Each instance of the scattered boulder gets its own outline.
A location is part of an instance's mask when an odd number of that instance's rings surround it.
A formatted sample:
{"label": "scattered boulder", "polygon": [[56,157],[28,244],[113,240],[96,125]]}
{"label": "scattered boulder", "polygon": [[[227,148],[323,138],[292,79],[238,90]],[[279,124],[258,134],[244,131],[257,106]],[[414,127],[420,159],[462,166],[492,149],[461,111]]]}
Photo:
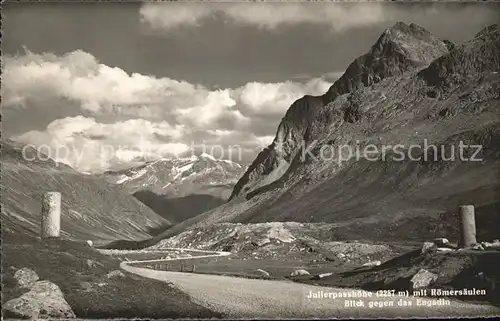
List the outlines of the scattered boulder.
{"label": "scattered boulder", "polygon": [[86,262],[86,266],[89,268],[95,268],[96,266],[96,262],[90,259],[87,259]]}
{"label": "scattered boulder", "polygon": [[39,280],[39,277],[36,272],[31,269],[24,267],[15,272],[14,277],[15,281],[16,280],[19,287],[28,289],[32,288],[35,283]]}
{"label": "scattered boulder", "polygon": [[310,275],[310,274],[307,270],[301,269],[297,270],[296,270],[290,274],[291,277],[300,276]]}
{"label": "scattered boulder", "polygon": [[471,245],[471,249],[476,250],[485,250],[485,248],[480,244],[476,244],[472,246]]}
{"label": "scattered boulder", "polygon": [[428,286],[437,279],[437,275],[424,269],[420,269],[411,279],[410,282],[411,288],[414,290],[427,287]]}
{"label": "scattered boulder", "polygon": [[338,253],[337,256],[337,258],[342,259],[346,257],[346,255],[342,253]]}
{"label": "scattered boulder", "polygon": [[93,245],[93,241],[91,240],[87,240],[86,242],[89,247],[92,247]]}
{"label": "scattered boulder", "polygon": [[449,244],[449,240],[445,238],[438,238],[434,239],[433,243],[438,246],[441,246]]}
{"label": "scattered boulder", "polygon": [[92,284],[92,283],[85,281],[84,281],[80,283],[80,289],[84,291],[84,292],[88,292],[93,291]]}
{"label": "scattered boulder", "polygon": [[126,277],[124,273],[122,271],[118,270],[113,270],[107,274],[107,278],[109,279],[114,278],[124,278]]}
{"label": "scattered boulder", "polygon": [[272,241],[268,238],[261,238],[263,239],[259,239],[253,242],[252,243],[257,246],[260,247],[270,243]]}
{"label": "scattered boulder", "polygon": [[270,277],[270,274],[268,272],[261,269],[257,269],[256,272],[260,275],[264,277],[268,277],[266,278]]}
{"label": "scattered boulder", "polygon": [[454,249],[447,247],[440,247],[436,248],[436,251],[439,252],[445,252],[454,251]]}
{"label": "scattered boulder", "polygon": [[492,243],[485,241],[480,243],[479,243],[482,247],[486,249],[492,245]]}
{"label": "scattered boulder", "polygon": [[327,277],[332,275],[334,273],[322,273],[324,274],[319,274],[318,277],[320,279]]}
{"label": "scattered boulder", "polygon": [[491,291],[495,291],[497,287],[495,279],[487,276],[484,272],[478,272],[476,275],[477,279],[478,277],[481,283],[482,283],[482,287]]}
{"label": "scattered boulder", "polygon": [[422,245],[421,253],[423,254],[430,251],[434,250],[436,248],[436,244],[433,242],[424,242],[423,247]]}
{"label": "scattered boulder", "polygon": [[33,286],[30,291],[17,298],[8,301],[2,306],[6,317],[29,319],[51,319],[62,318],[67,319],[76,317],[70,306],[64,298],[63,293],[57,285],[49,281],[37,281]]}
{"label": "scattered boulder", "polygon": [[481,242],[480,245],[485,249],[500,249],[500,242],[497,240],[492,241],[494,242]]}
{"label": "scattered boulder", "polygon": [[376,260],[378,261],[374,261],[368,262],[363,264],[363,266],[367,266],[371,267],[373,266],[377,266],[381,265],[381,261],[380,261]]}

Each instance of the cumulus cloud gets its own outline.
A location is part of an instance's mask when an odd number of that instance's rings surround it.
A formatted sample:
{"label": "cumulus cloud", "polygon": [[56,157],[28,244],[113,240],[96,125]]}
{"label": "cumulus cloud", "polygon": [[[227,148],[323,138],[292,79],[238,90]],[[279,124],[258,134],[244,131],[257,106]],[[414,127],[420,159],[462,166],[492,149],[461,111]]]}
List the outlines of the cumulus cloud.
{"label": "cumulus cloud", "polygon": [[319,95],[325,93],[332,84],[321,78],[315,78],[305,83],[300,83],[288,81],[281,83],[272,83],[264,84],[256,82],[247,83],[243,86],[233,90],[233,96],[239,102],[240,110],[243,115],[263,115],[276,114],[283,115],[286,111],[292,102],[307,94],[314,95]]}
{"label": "cumulus cloud", "polygon": [[[238,161],[251,161],[260,148],[272,141],[277,125],[289,106],[297,99],[306,94],[315,95],[324,94],[332,83],[321,77],[302,82],[290,81],[279,83],[264,83],[252,82],[236,88],[210,89],[204,86],[176,80],[126,72],[118,67],[112,67],[102,64],[93,56],[82,51],[74,51],[61,56],[50,54],[37,54],[27,51],[24,55],[5,57],[3,81],[4,107],[24,113],[29,117],[30,109],[37,108],[37,102],[57,101],[58,111],[51,122],[42,130],[30,131],[14,138],[23,142],[74,151],[73,155],[55,156],[57,160],[83,171],[93,172],[111,169],[121,164],[147,157],[165,157],[178,156],[192,150],[194,145],[200,144],[228,146],[240,145],[244,153],[241,159],[232,159]],[[69,101],[80,109],[80,116],[61,118],[59,108]],[[45,102],[42,108],[48,108]]]}
{"label": "cumulus cloud", "polygon": [[355,27],[371,25],[383,21],[386,17],[381,4],[373,3],[369,5],[361,4],[338,3],[334,5],[327,3],[299,3],[295,2],[285,3],[255,3],[249,2],[245,3],[195,2],[182,2],[180,3],[164,3],[160,4],[148,3],[143,5],[140,10],[141,21],[154,29],[172,29],[183,25],[192,26],[200,25],[203,20],[220,16],[233,22],[245,25],[253,25],[261,28],[272,29],[282,25],[292,25],[304,23],[328,25],[335,30],[343,30]]}
{"label": "cumulus cloud", "polygon": [[144,113],[142,106],[150,108],[168,102],[172,108],[184,107],[187,100],[197,103],[203,99],[208,93],[203,89],[188,83],[167,78],[158,78],[134,73],[129,75],[122,69],[101,64],[90,54],[78,50],[59,57],[52,54],[35,54],[28,51],[23,56],[5,57],[4,62],[5,67],[3,76],[5,101],[5,107],[22,104],[29,98],[36,98],[49,95],[67,98],[81,102],[81,107],[92,112],[99,113],[109,112],[116,113],[129,113],[133,115],[140,115]]}
{"label": "cumulus cloud", "polygon": [[326,3],[269,3],[265,4],[251,3],[241,3],[237,4],[221,6],[221,10],[230,18],[237,22],[245,24],[254,25],[264,28],[271,29],[281,25],[290,25],[304,23],[327,25],[336,30],[343,30],[354,27],[369,25],[383,21],[384,17],[383,11],[381,5],[374,5],[368,6],[364,5],[338,4],[334,5]]}
{"label": "cumulus cloud", "polygon": [[139,13],[141,22],[150,29],[165,32],[185,26],[189,27],[202,26],[204,22],[212,21],[230,23],[234,26],[251,26],[265,30],[275,30],[280,27],[312,25],[320,26],[326,32],[340,33],[352,29],[372,27],[388,26],[398,21],[412,22],[425,26],[430,30],[450,38],[466,39],[471,36],[463,38],[463,34],[468,32],[469,26],[482,27],[487,23],[495,23],[498,19],[498,10],[495,5],[491,6],[469,2],[469,3],[442,1],[427,2],[409,1],[403,5],[386,1],[358,2],[303,2],[291,1],[269,2],[237,2],[233,3],[208,0],[202,2],[192,1],[154,3],[143,3]]}
{"label": "cumulus cloud", "polygon": [[47,127],[45,131],[30,131],[19,136],[13,137],[14,140],[44,148],[43,151],[55,160],[69,165],[80,171],[88,172],[101,171],[124,164],[162,157],[178,157],[190,149],[189,145],[175,141],[182,137],[183,126],[174,127],[164,121],[155,123],[142,119],[131,119],[126,121],[107,124],[98,122],[93,118],[78,116],[54,120]]}
{"label": "cumulus cloud", "polygon": [[141,21],[148,24],[154,28],[167,29],[179,26],[180,25],[186,25],[197,26],[201,20],[210,16],[215,12],[213,7],[210,5],[208,6],[203,4],[178,2],[171,2],[168,7],[166,6],[151,5],[147,4],[142,6],[140,10]]}

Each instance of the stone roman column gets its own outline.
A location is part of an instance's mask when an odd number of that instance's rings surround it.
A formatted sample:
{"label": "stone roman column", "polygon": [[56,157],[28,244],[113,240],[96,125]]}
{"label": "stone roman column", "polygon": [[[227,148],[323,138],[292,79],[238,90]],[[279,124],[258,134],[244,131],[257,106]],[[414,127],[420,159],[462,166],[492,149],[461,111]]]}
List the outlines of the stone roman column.
{"label": "stone roman column", "polygon": [[460,227],[460,238],[459,247],[467,247],[477,243],[476,238],[475,213],[473,205],[459,205]]}
{"label": "stone roman column", "polygon": [[41,238],[56,238],[60,236],[60,230],[61,208],[61,194],[58,192],[48,192],[44,194],[42,202],[41,234]]}

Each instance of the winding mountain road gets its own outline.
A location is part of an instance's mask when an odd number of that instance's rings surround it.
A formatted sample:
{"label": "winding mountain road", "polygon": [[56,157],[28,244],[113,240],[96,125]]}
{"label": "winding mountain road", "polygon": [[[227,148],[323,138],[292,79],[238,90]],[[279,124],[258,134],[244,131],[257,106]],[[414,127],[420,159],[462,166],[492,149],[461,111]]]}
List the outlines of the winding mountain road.
{"label": "winding mountain road", "polygon": [[[173,258],[162,260],[151,260],[122,262],[121,267],[125,271],[149,278],[171,283],[190,296],[194,302],[211,309],[222,313],[231,318],[324,318],[371,317],[376,318],[381,316],[389,318],[406,317],[471,317],[500,315],[500,308],[487,305],[465,303],[461,301],[447,299],[443,300],[412,297],[376,297],[374,292],[370,298],[338,298],[343,294],[352,293],[353,289],[333,288],[308,285],[285,281],[251,279],[214,275],[161,271],[132,266],[133,263],[142,263],[193,259],[205,257],[214,257],[231,255],[226,252],[220,252],[198,251],[212,254],[183,258]],[[310,293],[319,293],[327,298],[312,298]],[[441,301],[444,305],[428,306],[424,304],[432,301],[437,304]],[[346,306],[347,301],[358,306]],[[400,306],[397,302],[406,302],[406,306]],[[335,294],[337,298],[331,298]]]}

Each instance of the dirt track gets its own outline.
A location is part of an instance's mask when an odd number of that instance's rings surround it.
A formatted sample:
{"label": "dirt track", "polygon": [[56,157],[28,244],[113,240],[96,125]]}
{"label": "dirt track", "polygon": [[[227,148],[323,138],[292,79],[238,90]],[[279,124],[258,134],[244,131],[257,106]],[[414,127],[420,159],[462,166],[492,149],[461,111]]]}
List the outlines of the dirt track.
{"label": "dirt track", "polygon": [[[355,297],[349,300],[363,301],[365,307],[345,307],[344,302],[349,299],[340,298],[335,299],[329,298],[315,299],[307,297],[310,291],[315,292],[319,291],[340,293],[353,291],[349,289],[332,288],[306,285],[290,282],[241,278],[211,275],[161,271],[135,267],[122,263],[122,269],[146,277],[161,280],[172,283],[190,296],[194,302],[234,318],[273,318],[280,317],[285,318],[314,317],[318,318],[363,317],[420,317],[485,316],[500,315],[500,309],[485,305],[472,304],[451,300],[449,305],[426,307],[428,306],[417,305],[417,297],[403,298],[403,300],[412,302],[412,307],[401,307],[397,305],[399,297],[385,298],[374,297],[361,299]],[[388,303],[393,302],[394,306],[384,307],[369,307],[370,301],[384,302]]]}

